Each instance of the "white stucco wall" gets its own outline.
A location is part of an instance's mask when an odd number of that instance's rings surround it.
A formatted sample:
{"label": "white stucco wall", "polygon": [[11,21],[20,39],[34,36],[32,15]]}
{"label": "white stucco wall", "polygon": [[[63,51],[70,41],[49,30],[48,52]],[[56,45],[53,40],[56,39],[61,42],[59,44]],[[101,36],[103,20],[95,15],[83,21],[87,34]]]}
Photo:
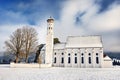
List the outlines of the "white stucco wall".
{"label": "white stucco wall", "polygon": [[[53,55],[53,66],[60,67],[75,67],[90,68],[95,68],[93,67],[98,68],[102,67],[103,61],[103,48],[71,48],[69,49],[64,49],[66,50],[62,49],[55,49]],[[85,58],[84,59],[84,63],[81,63],[81,57]],[[64,63],[61,63],[61,59],[63,56],[64,60]],[[98,59],[99,63],[96,63],[96,57],[98,57]],[[68,63],[68,57],[70,57],[70,63]],[[75,57],[77,57],[77,63],[75,63]],[[56,57],[56,63],[54,63],[54,58]],[[89,63],[89,56],[91,59],[91,63]],[[63,53],[64,53],[64,55],[60,55]],[[83,52],[83,56],[81,55]],[[97,52],[98,55],[96,55]],[[74,55],[77,54],[76,56]],[[55,54],[56,52],[56,55]],[[69,54],[71,55],[68,55]]]}
{"label": "white stucco wall", "polygon": [[109,68],[114,67],[112,65],[112,61],[104,61],[103,66],[103,68]]}

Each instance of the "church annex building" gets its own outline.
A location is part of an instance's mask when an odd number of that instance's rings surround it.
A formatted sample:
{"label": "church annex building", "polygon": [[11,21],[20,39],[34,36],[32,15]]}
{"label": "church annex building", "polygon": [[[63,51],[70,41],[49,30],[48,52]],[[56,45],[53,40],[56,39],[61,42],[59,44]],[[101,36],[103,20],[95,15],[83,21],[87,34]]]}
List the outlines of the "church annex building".
{"label": "church annex building", "polygon": [[100,36],[68,36],[65,43],[58,43],[54,45],[53,43],[54,33],[54,19],[50,18],[47,21],[47,33],[46,44],[42,49],[40,57],[41,57],[42,63],[43,64],[51,64],[51,66],[56,67],[71,67],[88,68],[97,68],[108,67],[112,67],[112,61],[108,56],[104,57],[103,56],[103,52],[104,54],[103,50],[102,37]]}

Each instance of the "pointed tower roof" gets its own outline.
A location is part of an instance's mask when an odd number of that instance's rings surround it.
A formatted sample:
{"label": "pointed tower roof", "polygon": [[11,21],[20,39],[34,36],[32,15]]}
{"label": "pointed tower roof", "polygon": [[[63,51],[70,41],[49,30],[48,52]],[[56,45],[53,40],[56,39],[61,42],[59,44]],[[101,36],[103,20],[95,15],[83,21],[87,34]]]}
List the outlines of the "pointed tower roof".
{"label": "pointed tower roof", "polygon": [[48,22],[54,22],[54,19],[50,16],[49,20],[48,18],[47,21]]}

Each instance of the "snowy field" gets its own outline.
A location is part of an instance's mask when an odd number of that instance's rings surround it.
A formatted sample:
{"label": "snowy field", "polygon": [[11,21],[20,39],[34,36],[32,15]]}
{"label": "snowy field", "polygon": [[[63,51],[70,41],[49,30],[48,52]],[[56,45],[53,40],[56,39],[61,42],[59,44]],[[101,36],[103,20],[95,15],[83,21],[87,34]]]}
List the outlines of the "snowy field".
{"label": "snowy field", "polygon": [[9,65],[0,65],[0,80],[120,80],[120,68],[62,68],[58,67],[46,68],[9,68]]}

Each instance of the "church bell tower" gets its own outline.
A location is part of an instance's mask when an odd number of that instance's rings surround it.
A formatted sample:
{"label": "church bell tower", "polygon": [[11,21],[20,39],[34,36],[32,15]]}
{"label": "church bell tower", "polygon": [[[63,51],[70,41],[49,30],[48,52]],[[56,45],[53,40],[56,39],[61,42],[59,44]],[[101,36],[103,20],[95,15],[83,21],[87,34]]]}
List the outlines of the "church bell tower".
{"label": "church bell tower", "polygon": [[45,58],[45,63],[47,64],[51,64],[52,65],[53,51],[53,33],[54,23],[54,19],[53,19],[50,17],[47,21],[47,32],[46,41],[46,45]]}

